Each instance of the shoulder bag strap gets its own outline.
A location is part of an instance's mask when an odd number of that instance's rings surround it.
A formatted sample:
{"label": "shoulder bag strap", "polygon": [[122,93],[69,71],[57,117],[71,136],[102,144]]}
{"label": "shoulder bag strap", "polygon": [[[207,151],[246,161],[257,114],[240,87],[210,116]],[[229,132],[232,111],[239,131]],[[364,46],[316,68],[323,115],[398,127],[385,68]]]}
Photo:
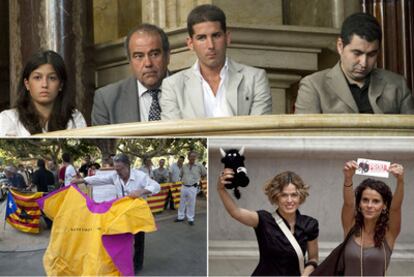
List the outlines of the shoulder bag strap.
{"label": "shoulder bag strap", "polygon": [[276,213],[274,216],[276,222],[282,231],[293,247],[298,257],[299,263],[300,273],[303,274],[304,270],[304,257],[301,249],[297,241],[281,217]]}

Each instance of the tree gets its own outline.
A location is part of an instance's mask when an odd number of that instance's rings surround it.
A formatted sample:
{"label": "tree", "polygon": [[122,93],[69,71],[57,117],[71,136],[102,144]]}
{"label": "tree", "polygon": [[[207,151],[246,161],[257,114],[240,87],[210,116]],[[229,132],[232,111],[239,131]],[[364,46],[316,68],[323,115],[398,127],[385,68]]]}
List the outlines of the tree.
{"label": "tree", "polygon": [[129,155],[134,163],[134,158],[150,158],[164,156],[177,156],[182,155],[186,156],[188,152],[195,151],[199,153],[199,157],[204,157],[206,152],[206,139],[177,138],[159,138],[155,139],[120,139],[117,147],[118,151]]}

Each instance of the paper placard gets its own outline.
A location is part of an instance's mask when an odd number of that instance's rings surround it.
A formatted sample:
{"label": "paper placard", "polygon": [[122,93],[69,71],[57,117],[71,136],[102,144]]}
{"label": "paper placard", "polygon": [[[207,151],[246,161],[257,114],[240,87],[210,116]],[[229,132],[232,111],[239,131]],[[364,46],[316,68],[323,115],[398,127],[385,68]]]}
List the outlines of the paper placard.
{"label": "paper placard", "polygon": [[375,160],[360,158],[359,157],[357,161],[358,167],[357,171],[356,169],[356,174],[361,175],[377,177],[388,178],[389,177],[389,173],[388,171],[391,163],[387,161]]}

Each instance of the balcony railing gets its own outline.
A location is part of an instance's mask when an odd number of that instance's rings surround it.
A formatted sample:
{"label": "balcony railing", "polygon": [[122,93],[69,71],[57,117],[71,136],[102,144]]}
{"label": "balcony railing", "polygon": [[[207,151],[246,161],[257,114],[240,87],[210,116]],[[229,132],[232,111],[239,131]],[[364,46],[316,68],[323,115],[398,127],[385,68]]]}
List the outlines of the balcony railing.
{"label": "balcony railing", "polygon": [[46,133],[38,136],[59,137],[105,137],[128,136],[144,136],[148,137],[159,136],[273,136],[301,136],[305,135],[314,136],[414,136],[414,115],[373,115],[351,114],[319,114],[317,115],[274,115],[252,116],[239,116],[235,117],[166,121],[129,123],[98,126]]}

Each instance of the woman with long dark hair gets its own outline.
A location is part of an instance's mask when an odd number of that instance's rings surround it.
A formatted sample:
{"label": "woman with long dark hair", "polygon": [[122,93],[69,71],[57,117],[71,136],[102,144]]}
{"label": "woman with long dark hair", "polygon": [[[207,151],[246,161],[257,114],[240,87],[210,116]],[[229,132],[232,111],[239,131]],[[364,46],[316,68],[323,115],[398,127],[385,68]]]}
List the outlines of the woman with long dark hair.
{"label": "woman with long dark hair", "polygon": [[337,247],[312,274],[317,275],[374,276],[384,276],[387,270],[394,245],[401,228],[401,210],[404,193],[404,169],[402,165],[394,163],[390,165],[389,171],[396,179],[396,188],[393,196],[390,189],[384,182],[373,179],[366,179],[353,191],[353,177],[358,167],[357,161],[349,161],[345,163],[343,170],[344,176],[343,192],[342,225],[345,238],[344,242]]}
{"label": "woman with long dark hair", "polygon": [[345,236],[349,233],[353,234],[346,245],[344,251],[344,275],[373,275],[382,276],[386,273],[393,247],[401,229],[401,209],[404,192],[404,170],[401,164],[390,164],[389,171],[396,178],[397,182],[396,188],[393,196],[389,187],[382,181],[371,179],[366,179],[353,191],[353,183],[352,179],[358,166],[355,161],[350,161],[345,164],[343,171],[344,175],[343,195],[344,201],[342,211],[342,224]]}
{"label": "woman with long dark hair", "polygon": [[[298,209],[307,197],[309,188],[296,173],[289,171],[282,172],[274,177],[265,185],[265,192],[271,204],[275,205],[276,209],[272,213],[264,210],[253,211],[238,207],[236,203],[225,189],[225,185],[231,182],[234,175],[234,171],[226,167],[219,178],[217,188],[220,197],[228,213],[235,219],[246,226],[253,227],[255,231],[259,247],[260,257],[259,263],[254,271],[251,275],[258,276],[285,276],[289,275],[298,276],[307,276],[317,267],[318,257],[318,241],[319,229],[317,220],[309,216],[301,214]],[[284,230],[291,233],[291,237],[296,241],[297,247],[294,246],[291,241],[285,234]],[[300,259],[297,250],[304,256],[308,252],[308,259],[305,263]]]}
{"label": "woman with long dark hair", "polygon": [[86,123],[84,117],[79,111],[75,109],[73,101],[73,94],[67,90],[67,74],[64,62],[60,55],[53,51],[48,50],[34,54],[24,67],[19,84],[16,100],[14,108],[0,112],[0,136],[28,136],[39,133],[60,130],[86,127]]}

